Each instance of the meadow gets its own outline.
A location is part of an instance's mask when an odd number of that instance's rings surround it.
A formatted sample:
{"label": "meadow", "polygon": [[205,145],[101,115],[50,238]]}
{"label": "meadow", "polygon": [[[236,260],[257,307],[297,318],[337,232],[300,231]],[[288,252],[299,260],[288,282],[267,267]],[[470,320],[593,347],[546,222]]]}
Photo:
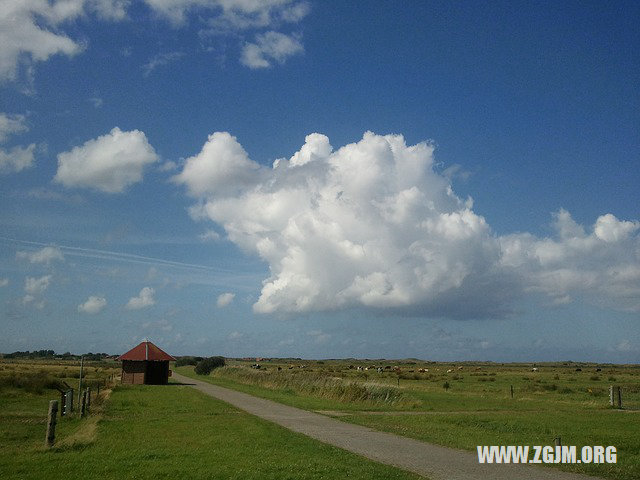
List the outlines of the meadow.
{"label": "meadow", "polygon": [[[563,445],[590,445],[617,446],[617,464],[552,465],[548,467],[590,474],[607,478],[628,480],[640,478],[640,367],[632,366],[561,363],[525,364],[464,363],[448,364],[416,361],[356,360],[335,360],[311,361],[274,359],[260,362],[260,368],[252,368],[253,361],[230,361],[226,367],[216,369],[207,377],[196,376],[190,367],[178,367],[177,372],[294,406],[322,412],[342,420],[438,444],[475,451],[477,445],[552,445],[559,436]],[[623,410],[609,406],[609,385],[621,386],[623,391]]]}
{"label": "meadow", "polygon": [[[316,441],[245,413],[186,386],[175,384],[164,386],[126,386],[110,383],[102,390],[98,401],[94,398],[90,414],[82,419],[76,414],[58,420],[55,445],[51,448],[44,448],[45,426],[48,401],[60,397],[55,387],[58,380],[71,383],[80,367],[73,362],[31,361],[0,362],[0,469],[3,479],[66,479],[70,478],[135,479],[306,479],[349,478],[367,480],[374,478],[407,480],[420,478],[392,467],[381,465],[345,451]],[[93,382],[110,379],[119,366],[116,362],[85,363],[85,372],[90,372]]]}

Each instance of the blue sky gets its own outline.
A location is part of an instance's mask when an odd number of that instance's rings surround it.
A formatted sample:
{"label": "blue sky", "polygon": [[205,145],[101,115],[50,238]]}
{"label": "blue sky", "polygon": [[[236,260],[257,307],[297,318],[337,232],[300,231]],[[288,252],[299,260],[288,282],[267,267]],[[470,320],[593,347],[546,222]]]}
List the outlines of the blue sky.
{"label": "blue sky", "polygon": [[171,353],[234,356],[369,357],[512,361],[578,360],[640,362],[640,128],[639,6],[634,2],[341,2],[221,0],[78,0],[42,2],[4,0],[0,12],[0,351],[52,348],[57,351],[121,353],[147,337]]}

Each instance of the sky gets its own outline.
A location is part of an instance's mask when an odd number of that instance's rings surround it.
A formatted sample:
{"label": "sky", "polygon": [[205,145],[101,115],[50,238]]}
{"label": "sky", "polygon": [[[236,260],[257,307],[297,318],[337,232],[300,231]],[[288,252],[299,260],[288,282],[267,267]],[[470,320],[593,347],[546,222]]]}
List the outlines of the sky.
{"label": "sky", "polygon": [[233,0],[0,0],[0,351],[33,350],[122,353],[147,338],[172,354],[321,358],[416,358],[441,361],[577,361],[640,363],[640,35],[640,5],[636,2],[522,2]]}

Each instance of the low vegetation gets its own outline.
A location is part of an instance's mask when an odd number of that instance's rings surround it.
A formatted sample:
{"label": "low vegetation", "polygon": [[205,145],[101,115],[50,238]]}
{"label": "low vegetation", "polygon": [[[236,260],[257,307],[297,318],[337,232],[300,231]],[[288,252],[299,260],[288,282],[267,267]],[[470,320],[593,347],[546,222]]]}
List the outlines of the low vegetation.
{"label": "low vegetation", "polygon": [[[0,437],[2,441],[0,452],[0,468],[3,480],[25,480],[85,478],[118,479],[122,478],[153,479],[162,478],[276,480],[343,478],[362,480],[377,478],[404,480],[418,480],[416,476],[392,467],[378,464],[340,449],[326,445],[245,413],[188,387],[175,385],[165,386],[116,386],[107,402],[99,406],[92,403],[93,416],[83,419],[76,417],[59,419],[55,447],[44,449],[45,419],[49,400],[57,398],[57,391],[45,389],[40,393],[32,393],[14,385],[6,385],[0,389]],[[42,364],[34,365],[20,364],[21,370],[49,368]],[[60,369],[61,365],[50,365],[52,374]],[[0,375],[7,365],[0,362]]]}
{"label": "low vegetation", "polygon": [[[298,359],[282,360],[261,360],[260,366],[249,361],[228,361],[228,366],[214,371],[204,379],[213,383],[309,410],[323,411],[342,420],[430,442],[475,451],[476,445],[553,445],[555,437],[561,437],[563,445],[612,445],[618,448],[618,463],[609,465],[556,465],[552,467],[609,478],[628,480],[640,478],[640,447],[635,426],[640,416],[640,367],[634,366],[576,364],[570,362],[543,365],[475,363],[447,364],[409,360],[401,362],[341,360],[303,361]],[[343,396],[335,387],[340,385],[351,385],[355,392],[367,389],[386,390],[390,394]],[[623,410],[609,406],[609,387],[612,383],[623,388]],[[177,372],[195,376],[187,366]]]}
{"label": "low vegetation", "polygon": [[224,357],[219,356],[215,356],[202,359],[196,364],[194,370],[196,374],[201,375],[210,375],[211,371],[217,368],[224,367],[225,363]]}
{"label": "low vegetation", "polygon": [[386,405],[410,406],[414,400],[397,387],[373,382],[360,382],[324,374],[320,372],[297,375],[292,374],[287,371],[256,369],[250,369],[243,366],[229,366],[214,372],[214,377],[231,379],[244,384],[261,386],[266,388],[294,392],[298,394],[332,400],[342,403],[358,403],[369,406]]}

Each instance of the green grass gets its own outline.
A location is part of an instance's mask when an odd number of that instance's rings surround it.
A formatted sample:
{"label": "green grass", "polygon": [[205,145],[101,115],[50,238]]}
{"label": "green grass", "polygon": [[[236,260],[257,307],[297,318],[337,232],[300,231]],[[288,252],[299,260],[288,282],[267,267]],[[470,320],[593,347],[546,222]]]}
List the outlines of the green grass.
{"label": "green grass", "polygon": [[[305,362],[306,368],[279,363],[267,364],[267,372],[253,373],[241,362],[234,363],[250,373],[240,375],[236,369],[219,369],[207,377],[196,376],[189,367],[177,368],[178,372],[213,383],[309,410],[343,411],[349,414],[338,419],[442,445],[475,451],[477,445],[553,445],[554,437],[561,436],[563,445],[590,445],[617,446],[619,463],[608,465],[562,465],[553,467],[615,479],[630,480],[640,478],[640,369],[636,366],[603,366],[598,373],[595,365],[547,364],[539,366],[539,372],[531,372],[531,365],[465,365],[401,363],[398,371],[359,371],[343,361],[319,362]],[[303,386],[323,374],[349,382],[384,385],[397,389],[402,402],[374,402],[358,399],[346,402],[328,392],[319,393]],[[625,411],[610,409],[608,402],[608,384],[622,385]],[[278,377],[289,375],[289,380],[270,381],[269,376]],[[448,391],[443,388],[445,381],[450,385]],[[429,372],[417,372],[421,368],[428,368]],[[371,365],[371,360],[358,365]],[[511,399],[511,385],[515,395]]]}
{"label": "green grass", "polygon": [[[13,389],[3,389],[0,393],[0,403],[5,407],[0,415],[0,436],[3,445],[0,451],[0,469],[3,479],[52,479],[85,478],[118,479],[124,478],[151,479],[317,479],[351,478],[356,479],[415,479],[419,477],[392,467],[381,465],[340,449],[326,445],[245,413],[186,386],[119,386],[114,390],[98,420],[63,419],[58,422],[58,437],[63,446],[47,450],[43,448],[46,410],[51,391],[39,395]],[[85,437],[87,441],[65,443],[64,438]],[[86,429],[96,430],[87,435]]]}

